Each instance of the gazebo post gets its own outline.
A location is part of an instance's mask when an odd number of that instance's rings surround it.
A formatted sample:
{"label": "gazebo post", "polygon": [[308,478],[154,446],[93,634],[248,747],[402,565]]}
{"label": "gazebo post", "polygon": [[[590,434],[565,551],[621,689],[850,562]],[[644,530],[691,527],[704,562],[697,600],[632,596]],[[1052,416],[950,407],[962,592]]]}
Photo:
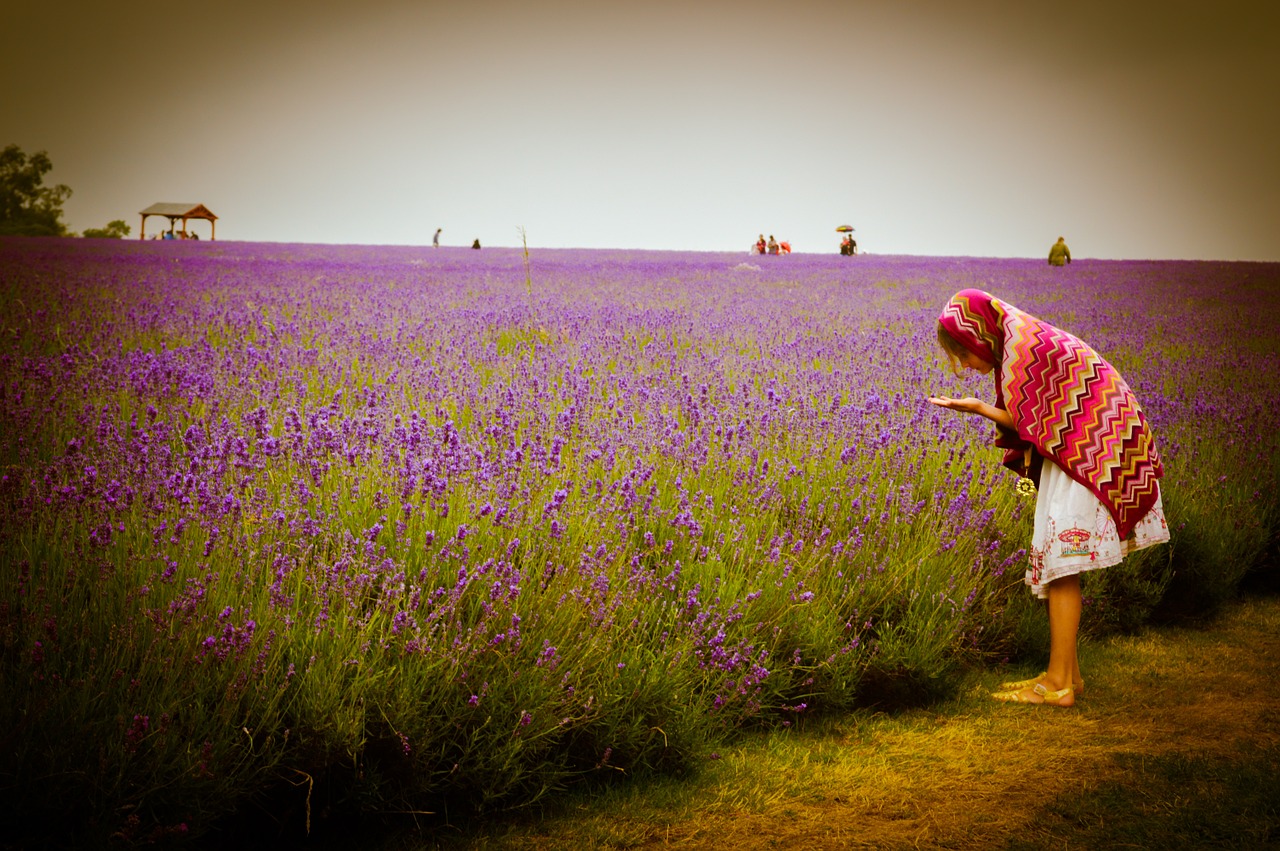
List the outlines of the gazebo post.
{"label": "gazebo post", "polygon": [[140,235],[140,240],[145,240],[145,222],[147,217],[145,214],[141,214]]}

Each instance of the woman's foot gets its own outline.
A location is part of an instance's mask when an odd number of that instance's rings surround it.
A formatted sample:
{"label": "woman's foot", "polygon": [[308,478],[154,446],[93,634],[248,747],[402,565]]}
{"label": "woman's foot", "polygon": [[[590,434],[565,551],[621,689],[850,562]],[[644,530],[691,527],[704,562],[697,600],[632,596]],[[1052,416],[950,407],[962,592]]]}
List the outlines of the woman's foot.
{"label": "woman's foot", "polygon": [[1069,686],[1059,690],[1051,690],[1042,682],[1038,682],[1027,688],[995,692],[991,696],[998,701],[1039,705],[1047,705],[1067,708],[1074,705],[1075,699],[1074,689]]}
{"label": "woman's foot", "polygon": [[[1019,691],[1033,687],[1037,684],[1043,682],[1047,676],[1047,672],[1042,672],[1035,677],[1022,680],[1005,682],[1000,685],[998,692]],[[1076,697],[1082,697],[1084,690],[1084,680],[1074,681],[1072,687]]]}

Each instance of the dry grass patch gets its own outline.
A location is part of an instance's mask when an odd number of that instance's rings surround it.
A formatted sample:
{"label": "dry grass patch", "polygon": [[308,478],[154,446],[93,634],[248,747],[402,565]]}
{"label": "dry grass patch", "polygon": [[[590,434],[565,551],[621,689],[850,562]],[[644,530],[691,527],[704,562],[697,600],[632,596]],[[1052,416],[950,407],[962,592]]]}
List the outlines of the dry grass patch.
{"label": "dry grass patch", "polygon": [[691,780],[642,782],[578,798],[567,808],[530,823],[497,825],[458,844],[477,849],[757,849],[1111,847],[1157,842],[1167,847],[1257,847],[1280,838],[1280,815],[1267,802],[1280,799],[1275,762],[1280,749],[1280,713],[1268,688],[1280,657],[1280,598],[1242,601],[1207,627],[1167,629],[1086,644],[1082,649],[1088,695],[1072,710],[1004,705],[986,697],[999,676],[988,673],[974,677],[958,698],[928,708],[891,713],[864,712],[746,739]]}

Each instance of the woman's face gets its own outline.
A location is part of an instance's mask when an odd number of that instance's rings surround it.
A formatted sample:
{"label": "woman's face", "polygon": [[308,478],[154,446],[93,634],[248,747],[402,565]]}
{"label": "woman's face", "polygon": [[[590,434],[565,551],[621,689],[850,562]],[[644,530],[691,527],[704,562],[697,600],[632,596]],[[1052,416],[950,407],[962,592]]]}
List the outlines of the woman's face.
{"label": "woman's face", "polygon": [[970,351],[966,350],[957,358],[963,368],[976,371],[983,375],[989,373],[994,369],[994,364],[983,359]]}

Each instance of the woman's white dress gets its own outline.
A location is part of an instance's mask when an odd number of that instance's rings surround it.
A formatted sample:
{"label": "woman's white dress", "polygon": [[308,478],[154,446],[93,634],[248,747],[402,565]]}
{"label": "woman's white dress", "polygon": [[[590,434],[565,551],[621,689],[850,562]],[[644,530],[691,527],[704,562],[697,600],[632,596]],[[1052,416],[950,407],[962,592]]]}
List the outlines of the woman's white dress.
{"label": "woman's white dress", "polygon": [[1120,540],[1112,516],[1091,491],[1071,478],[1049,459],[1044,458],[1037,497],[1032,542],[1025,581],[1038,598],[1047,598],[1047,584],[1062,577],[1116,565],[1129,553],[1169,540],[1169,532],[1159,494],[1153,507],[1136,525],[1128,538]]}

